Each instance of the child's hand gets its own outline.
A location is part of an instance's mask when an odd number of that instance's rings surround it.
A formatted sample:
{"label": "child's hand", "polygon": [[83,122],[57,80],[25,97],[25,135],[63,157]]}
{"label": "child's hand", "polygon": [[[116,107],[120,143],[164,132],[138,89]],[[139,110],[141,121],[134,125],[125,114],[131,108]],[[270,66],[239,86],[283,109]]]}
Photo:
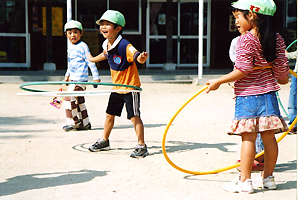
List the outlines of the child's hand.
{"label": "child's hand", "polygon": [[65,76],[64,81],[67,82],[69,81],[69,76]]}
{"label": "child's hand", "polygon": [[[98,83],[102,80],[99,79],[93,81]],[[93,88],[97,88],[98,85],[93,85]]]}
{"label": "child's hand", "polygon": [[143,52],[138,56],[137,61],[142,64],[145,63],[148,57],[148,53],[147,52]]}
{"label": "child's hand", "polygon": [[217,90],[221,84],[219,83],[218,79],[213,79],[208,81],[207,80],[206,85],[210,85],[209,86],[206,91],[206,93],[208,93],[212,90]]}

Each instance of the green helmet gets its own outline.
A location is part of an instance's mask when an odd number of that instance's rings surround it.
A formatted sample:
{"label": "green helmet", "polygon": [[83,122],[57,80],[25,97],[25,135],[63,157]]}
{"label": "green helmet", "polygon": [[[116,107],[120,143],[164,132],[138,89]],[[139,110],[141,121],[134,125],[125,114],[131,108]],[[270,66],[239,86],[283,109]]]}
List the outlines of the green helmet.
{"label": "green helmet", "polygon": [[238,0],[237,2],[233,2],[232,5],[232,7],[243,10],[248,10],[252,12],[258,13],[260,14],[273,16],[276,11],[276,5],[274,1],[272,0]]}
{"label": "green helmet", "polygon": [[100,21],[102,20],[106,20],[113,23],[122,26],[120,27],[124,27],[125,25],[125,19],[123,15],[118,11],[112,10],[107,10],[102,16],[99,20],[96,21],[96,24],[100,25]]}
{"label": "green helmet", "polygon": [[79,21],[73,20],[71,20],[67,22],[64,27],[64,29],[65,33],[67,29],[72,29],[76,28],[82,31],[83,29],[82,25]]}

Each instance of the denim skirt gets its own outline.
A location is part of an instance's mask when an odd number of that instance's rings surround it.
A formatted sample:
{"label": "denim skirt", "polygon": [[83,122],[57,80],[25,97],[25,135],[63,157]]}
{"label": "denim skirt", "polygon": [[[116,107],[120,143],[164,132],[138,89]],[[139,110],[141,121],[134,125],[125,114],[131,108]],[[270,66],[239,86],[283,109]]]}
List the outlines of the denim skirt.
{"label": "denim skirt", "polygon": [[275,130],[275,133],[278,133],[289,130],[286,123],[280,114],[278,102],[277,97],[275,92],[270,92],[268,93],[259,95],[243,96],[237,96],[236,98],[235,111],[235,115],[231,125],[229,129],[228,134],[232,135],[233,134],[237,135],[241,135],[241,133],[245,133],[252,132],[259,133],[270,130]]}
{"label": "denim skirt", "polygon": [[274,116],[281,117],[278,102],[277,97],[275,92],[270,92],[268,93],[259,95],[245,96],[237,96],[236,99],[235,110],[235,114],[234,119],[240,120],[241,119],[253,118],[270,116]]}

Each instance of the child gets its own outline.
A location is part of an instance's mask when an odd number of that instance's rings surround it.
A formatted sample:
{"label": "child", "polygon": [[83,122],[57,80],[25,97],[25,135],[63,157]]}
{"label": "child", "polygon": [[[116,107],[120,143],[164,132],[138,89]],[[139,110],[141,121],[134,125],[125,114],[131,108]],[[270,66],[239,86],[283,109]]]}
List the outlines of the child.
{"label": "child", "polygon": [[[289,124],[292,124],[297,115],[297,78],[294,76],[292,76],[290,90],[288,107],[289,117],[290,119]],[[298,60],[297,58],[298,52],[297,50],[293,52],[287,52],[286,54],[289,60],[290,59],[296,59],[296,63],[295,65],[294,72],[298,73],[297,72],[297,66]],[[288,133],[291,134],[297,134],[297,125],[295,125],[295,127]]]}
{"label": "child", "polygon": [[[95,82],[100,82],[98,71],[94,63],[90,62],[87,57],[90,53],[88,46],[80,39],[83,34],[83,28],[80,22],[72,20],[65,24],[64,29],[66,36],[70,42],[68,49],[68,68],[65,75],[65,81],[80,82],[88,82],[88,65],[90,68]],[[66,132],[70,131],[79,130],[86,130],[91,129],[91,124],[88,116],[87,109],[85,105],[85,100],[83,96],[77,97],[73,97],[68,96],[64,97],[65,103],[64,101],[65,109],[66,113],[67,123],[63,128]],[[83,91],[87,88],[85,85],[81,85],[69,84],[68,91]]]}
{"label": "child", "polygon": [[[231,42],[229,52],[229,57],[233,64],[235,64],[236,58],[236,49],[240,36],[236,36]],[[264,167],[264,155],[261,156],[255,159],[252,167],[252,171],[263,171]],[[264,146],[260,135],[258,132],[257,138],[255,143],[256,149],[256,155],[264,150]],[[247,33],[237,24],[239,22],[236,22],[236,27],[238,27],[238,30],[242,36],[243,35]],[[237,171],[241,171],[241,167],[237,167]],[[237,160],[237,162],[240,162],[240,160]],[[233,15],[235,14],[233,11]]]}
{"label": "child", "polygon": [[[100,31],[106,39],[103,44],[103,52],[94,58],[90,55],[89,60],[93,62],[101,61],[107,59],[109,64],[113,83],[120,84],[130,85],[139,87],[141,85],[137,68],[135,61],[144,64],[148,56],[147,52],[140,53],[126,40],[122,38],[121,33],[125,23],[124,17],[120,12],[108,9],[96,23],[100,26]],[[143,157],[149,155],[144,139],[144,127],[140,115],[140,93],[136,92],[121,92],[117,93],[115,92],[110,95],[109,101],[106,112],[106,119],[104,125],[103,137],[90,147],[89,150],[93,152],[110,149],[109,138],[111,132],[114,125],[115,116],[120,116],[124,105],[125,104],[127,112],[127,118],[131,120],[134,126],[138,140],[138,144],[137,146],[130,156],[134,158]],[[117,90],[121,89],[127,90],[131,90],[131,88],[117,86],[112,89]]]}
{"label": "child", "polygon": [[[282,117],[281,117],[275,92],[280,89],[278,84],[287,84],[289,72],[288,63],[285,53],[285,46],[283,38],[275,32],[274,27],[273,16],[276,10],[276,6],[273,0],[239,0],[231,4],[235,10],[235,15],[238,28],[243,28],[247,33],[241,36],[239,40],[236,52],[236,60],[234,70],[228,74],[214,80],[210,80],[205,84],[209,85],[206,91],[217,90],[221,84],[235,81],[234,88],[234,92],[236,96],[235,113],[235,117],[230,128],[229,134],[240,134],[242,138],[241,157],[241,169],[240,176],[229,183],[224,184],[223,187],[226,191],[235,192],[254,193],[254,188],[261,187],[271,189],[276,189],[273,173],[277,159],[278,153],[278,147],[274,134],[288,130],[287,125]],[[251,174],[255,153],[255,141],[258,133],[260,133],[264,144],[265,152],[265,157],[264,170],[262,174],[258,175],[255,179],[251,180]]]}

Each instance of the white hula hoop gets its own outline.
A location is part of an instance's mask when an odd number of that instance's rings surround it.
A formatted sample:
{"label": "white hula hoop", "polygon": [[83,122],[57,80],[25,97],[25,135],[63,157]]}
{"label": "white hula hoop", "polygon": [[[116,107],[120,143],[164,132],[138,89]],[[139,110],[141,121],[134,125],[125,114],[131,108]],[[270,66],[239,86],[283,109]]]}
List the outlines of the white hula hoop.
{"label": "white hula hoop", "polygon": [[17,95],[22,96],[94,96],[107,95],[114,92],[114,93],[118,93],[137,92],[141,93],[141,90],[91,90],[87,91],[75,91],[67,92],[69,91],[53,92],[31,92],[21,93],[17,93]]}

